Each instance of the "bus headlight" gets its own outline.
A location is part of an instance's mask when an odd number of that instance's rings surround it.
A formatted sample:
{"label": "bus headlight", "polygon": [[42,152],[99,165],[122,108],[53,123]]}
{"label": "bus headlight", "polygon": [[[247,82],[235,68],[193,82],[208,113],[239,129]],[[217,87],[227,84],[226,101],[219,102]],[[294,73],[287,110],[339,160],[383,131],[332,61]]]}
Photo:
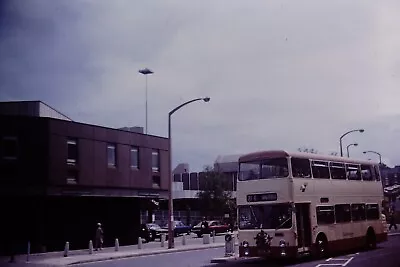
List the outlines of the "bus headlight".
{"label": "bus headlight", "polygon": [[249,248],[249,243],[247,241],[243,241],[242,243],[244,250],[244,254],[245,256],[249,256],[249,251],[250,253]]}
{"label": "bus headlight", "polygon": [[287,245],[285,241],[285,240],[282,239],[281,241],[280,239],[279,246],[281,248],[281,252],[280,253],[282,257],[285,257],[286,255],[286,245]]}

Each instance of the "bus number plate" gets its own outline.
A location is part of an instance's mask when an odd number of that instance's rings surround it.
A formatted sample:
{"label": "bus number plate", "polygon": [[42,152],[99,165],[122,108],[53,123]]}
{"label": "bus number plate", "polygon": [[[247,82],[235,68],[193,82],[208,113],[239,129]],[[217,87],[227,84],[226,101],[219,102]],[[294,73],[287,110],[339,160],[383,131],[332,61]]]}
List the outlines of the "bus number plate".
{"label": "bus number plate", "polygon": [[255,194],[247,195],[247,202],[254,202],[271,201],[276,201],[277,199],[277,194],[275,193],[267,193],[263,194]]}

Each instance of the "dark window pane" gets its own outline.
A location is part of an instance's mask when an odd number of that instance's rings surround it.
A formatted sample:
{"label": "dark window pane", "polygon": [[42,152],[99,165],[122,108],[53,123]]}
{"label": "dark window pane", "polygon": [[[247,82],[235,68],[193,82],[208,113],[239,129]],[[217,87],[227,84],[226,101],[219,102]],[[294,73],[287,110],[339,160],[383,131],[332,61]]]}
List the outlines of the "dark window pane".
{"label": "dark window pane", "polygon": [[189,173],[184,173],[182,174],[183,190],[188,190],[190,189],[189,182]]}
{"label": "dark window pane", "polygon": [[152,153],[152,169],[154,172],[158,172],[160,169],[159,155],[159,151],[157,150],[153,150]]}
{"label": "dark window pane", "polygon": [[182,179],[181,174],[174,174],[174,182],[182,182]]}
{"label": "dark window pane", "polygon": [[370,165],[361,165],[361,171],[362,179],[365,181],[371,181],[373,180],[372,171],[372,166]]}
{"label": "dark window pane", "polygon": [[307,159],[292,158],[291,161],[293,177],[298,178],[311,178],[311,172],[310,161]]}
{"label": "dark window pane", "polygon": [[153,175],[152,178],[153,188],[157,188],[157,189],[161,187],[161,180],[159,175]]}
{"label": "dark window pane", "polygon": [[277,158],[275,159],[271,159],[263,160],[261,164],[261,172],[260,179],[279,178],[284,177],[288,177],[289,174],[288,169],[288,162],[287,158]]}
{"label": "dark window pane", "polygon": [[131,167],[134,168],[139,168],[139,149],[136,147],[132,147],[130,153]]}
{"label": "dark window pane", "polygon": [[351,222],[351,216],[350,205],[348,204],[337,204],[339,205],[335,205],[335,219],[337,223]]}
{"label": "dark window pane", "polygon": [[330,176],[328,162],[318,161],[313,161],[312,163],[312,167],[313,177],[316,178],[326,179],[330,179]]}
{"label": "dark window pane", "polygon": [[75,139],[70,139],[68,140],[67,141],[67,163],[70,164],[76,164],[78,159],[78,155],[77,140]]}
{"label": "dark window pane", "polygon": [[344,180],[346,179],[346,175],[345,166],[343,163],[330,163],[330,170],[332,179],[339,179]]}
{"label": "dark window pane", "polygon": [[352,203],[351,208],[352,221],[362,221],[366,219],[366,217],[365,204],[353,204]]}
{"label": "dark window pane", "polygon": [[190,190],[199,190],[198,177],[198,173],[190,173]]}
{"label": "dark window pane", "polygon": [[107,157],[108,165],[111,166],[116,166],[116,149],[115,145],[110,144],[108,145],[107,146]]}
{"label": "dark window pane", "polygon": [[377,204],[367,204],[366,207],[367,220],[375,220],[379,219],[379,205]]}
{"label": "dark window pane", "polygon": [[334,207],[332,206],[317,206],[316,208],[317,218],[317,222],[319,225],[324,224],[333,224],[335,221],[334,211]]}
{"label": "dark window pane", "polygon": [[346,169],[348,180],[361,180],[361,173],[359,169],[359,165],[353,164],[346,164]]}
{"label": "dark window pane", "polygon": [[67,172],[66,184],[67,183],[69,185],[74,185],[78,183],[78,171],[73,169],[69,169]]}

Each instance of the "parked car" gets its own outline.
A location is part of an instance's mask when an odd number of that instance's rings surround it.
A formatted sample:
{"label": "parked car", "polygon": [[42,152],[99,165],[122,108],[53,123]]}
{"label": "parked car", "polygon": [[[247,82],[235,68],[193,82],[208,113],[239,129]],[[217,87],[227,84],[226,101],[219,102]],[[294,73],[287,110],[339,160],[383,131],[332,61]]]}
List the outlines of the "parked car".
{"label": "parked car", "polygon": [[[213,233],[217,234],[221,233],[225,233],[228,232],[229,228],[230,228],[229,225],[217,220],[213,220],[211,221],[207,221],[208,223],[210,235],[214,234]],[[198,237],[202,237],[203,234],[201,230],[201,226],[202,222],[200,222],[200,223],[193,227],[192,230],[193,233],[197,234]]]}
{"label": "parked car", "polygon": [[[174,220],[173,225],[174,236],[179,236],[181,234],[190,234],[191,230],[191,226],[186,225],[181,221],[175,221]],[[168,231],[168,225],[166,225],[162,228]]]}
{"label": "parked car", "polygon": [[166,239],[168,239],[168,230],[160,227],[158,224],[152,223],[148,223],[146,224],[142,224],[141,227],[140,233],[140,237],[145,239],[147,243],[148,242],[153,241],[157,238],[160,238],[161,240],[161,234],[166,234]]}
{"label": "parked car", "polygon": [[191,230],[191,226],[189,226],[185,224],[181,221],[174,221],[174,226],[173,224],[174,230],[174,235],[177,236],[181,234],[190,234]]}

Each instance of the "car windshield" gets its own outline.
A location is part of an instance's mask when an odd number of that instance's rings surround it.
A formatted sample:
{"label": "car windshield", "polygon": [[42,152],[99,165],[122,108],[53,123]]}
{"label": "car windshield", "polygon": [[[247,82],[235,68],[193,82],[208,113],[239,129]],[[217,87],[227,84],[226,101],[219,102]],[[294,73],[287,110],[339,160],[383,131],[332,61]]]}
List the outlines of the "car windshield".
{"label": "car windshield", "polygon": [[239,229],[273,229],[282,228],[287,229],[292,227],[292,209],[289,203],[279,204],[255,205],[251,205],[241,206],[238,208],[239,220]]}
{"label": "car windshield", "polygon": [[273,178],[277,178],[288,177],[289,174],[288,169],[288,162],[287,158],[277,158],[273,159],[266,159],[261,161],[255,162],[246,162],[240,164],[240,171],[239,180],[243,181],[248,180],[266,179]]}

